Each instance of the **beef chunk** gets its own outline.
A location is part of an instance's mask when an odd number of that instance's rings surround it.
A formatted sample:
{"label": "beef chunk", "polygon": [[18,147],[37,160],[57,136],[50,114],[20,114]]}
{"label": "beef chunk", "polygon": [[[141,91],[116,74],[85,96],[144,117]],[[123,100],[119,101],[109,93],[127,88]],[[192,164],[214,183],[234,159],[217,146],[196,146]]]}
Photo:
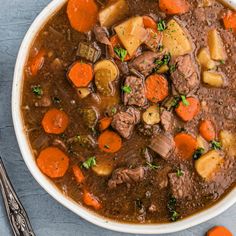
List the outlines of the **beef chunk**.
{"label": "beef chunk", "polygon": [[129,73],[129,68],[127,62],[122,62],[118,60],[116,60],[116,64],[118,67],[121,74],[122,75],[128,75]]}
{"label": "beef chunk", "polygon": [[173,196],[178,200],[189,199],[189,200],[192,199],[192,195],[194,190],[194,186],[192,177],[189,171],[188,170],[184,170],[182,176],[178,176],[176,172],[168,174],[170,185],[171,191]]}
{"label": "beef chunk", "polygon": [[153,137],[149,146],[149,148],[150,148],[158,154],[164,159],[168,159],[168,158],[172,153],[174,150],[174,142],[172,136],[171,136],[167,134],[160,134],[158,135]]}
{"label": "beef chunk", "polygon": [[147,39],[145,41],[146,46],[151,50],[155,52],[157,51],[159,47],[162,43],[162,41],[163,35],[160,33],[154,31],[153,29],[149,28],[147,30],[148,34]]}
{"label": "beef chunk", "polygon": [[164,110],[163,112],[162,110],[161,117],[161,123],[165,131],[170,131],[173,125],[173,114],[170,112],[166,110]]}
{"label": "beef chunk", "polygon": [[52,105],[52,101],[50,97],[51,96],[43,95],[41,99],[40,99],[36,102],[35,103],[35,107],[50,107]]}
{"label": "beef chunk", "polygon": [[129,65],[130,69],[134,68],[135,69],[141,73],[145,76],[148,76],[153,70],[156,66],[155,61],[157,60],[161,60],[165,53],[164,49],[163,52],[159,53],[149,51],[145,52],[133,60]]}
{"label": "beef chunk", "polygon": [[129,139],[131,136],[133,132],[134,126],[139,123],[140,119],[140,111],[132,107],[130,107],[124,112],[122,111],[114,115],[112,122],[112,127],[119,132],[121,136],[127,139]]}
{"label": "beef chunk", "polygon": [[180,56],[174,59],[173,59],[171,63],[175,65],[176,69],[171,75],[174,86],[178,93],[186,95],[190,93],[190,92],[194,92],[198,87],[200,83],[196,65],[190,55],[183,55],[185,56]]}
{"label": "beef chunk", "polygon": [[96,25],[93,30],[97,41],[103,44],[110,46],[111,44],[108,38],[108,33],[106,29],[106,28],[98,26],[99,25]]}
{"label": "beef chunk", "polygon": [[133,76],[128,76],[125,81],[124,87],[125,86],[132,88],[130,93],[124,93],[124,104],[127,105],[135,105],[141,107],[145,106],[147,102],[145,94],[145,88],[143,79]]}
{"label": "beef chunk", "polygon": [[165,166],[165,167],[157,172],[157,181],[158,185],[160,188],[161,189],[166,188],[168,185],[168,174],[170,173],[171,169],[171,167],[169,166]]}
{"label": "beef chunk", "polygon": [[121,184],[126,183],[127,185],[128,186],[133,183],[142,181],[145,177],[146,168],[144,167],[138,167],[133,169],[123,168],[118,169],[113,172],[112,177],[108,182],[108,186],[112,189],[117,187],[117,186]]}

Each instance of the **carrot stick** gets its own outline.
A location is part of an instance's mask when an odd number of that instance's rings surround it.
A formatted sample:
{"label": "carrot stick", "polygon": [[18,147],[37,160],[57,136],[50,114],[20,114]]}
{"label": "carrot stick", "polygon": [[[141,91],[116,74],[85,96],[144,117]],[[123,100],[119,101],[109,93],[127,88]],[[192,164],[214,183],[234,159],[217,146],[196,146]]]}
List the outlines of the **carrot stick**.
{"label": "carrot stick", "polygon": [[203,138],[208,141],[210,142],[210,141],[214,140],[216,135],[215,130],[213,123],[209,120],[205,120],[201,122],[199,127],[199,131]]}
{"label": "carrot stick", "polygon": [[75,87],[79,88],[80,87],[87,87],[92,80],[93,76],[93,69],[91,65],[89,64],[84,63],[79,61],[79,62],[74,63],[69,70],[68,75],[69,80],[73,83]]}
{"label": "carrot stick", "polygon": [[38,72],[43,66],[45,59],[45,55],[46,53],[44,49],[41,49],[37,54],[32,60],[31,62],[30,60],[30,67],[29,65],[30,71],[32,76],[36,76]]}
{"label": "carrot stick", "polygon": [[114,153],[120,150],[120,149],[122,145],[122,140],[120,136],[119,135],[112,131],[106,130],[99,136],[98,141],[98,145],[101,150],[108,153]]}
{"label": "carrot stick", "polygon": [[236,12],[228,11],[226,15],[223,17],[223,21],[226,29],[231,30],[233,30],[236,34]]}
{"label": "carrot stick", "polygon": [[190,10],[190,6],[187,0],[159,0],[159,7],[161,10],[162,11],[168,14],[183,14],[189,11]]}
{"label": "carrot stick", "polygon": [[177,155],[178,153],[179,157],[185,160],[190,159],[193,155],[195,151],[197,148],[197,141],[194,137],[189,134],[183,133],[178,133],[174,138],[175,143],[176,147]]}
{"label": "carrot stick", "polygon": [[216,226],[214,227],[207,232],[207,236],[233,236],[233,235],[226,227],[222,226]]}
{"label": "carrot stick", "polygon": [[186,98],[188,105],[184,104],[184,102],[182,101],[180,102],[178,107],[175,110],[178,116],[184,121],[186,121],[186,122],[191,120],[199,113],[200,109],[200,105],[198,99],[191,97],[187,98]]}
{"label": "carrot stick", "polygon": [[112,118],[110,117],[105,117],[99,121],[99,129],[101,132],[107,129],[110,125],[112,121]]}
{"label": "carrot stick", "polygon": [[150,28],[154,30],[155,31],[157,31],[157,23],[154,21],[155,20],[148,16],[143,16],[143,23],[145,28]]}
{"label": "carrot stick", "polygon": [[168,95],[168,83],[166,79],[163,76],[155,74],[148,77],[145,82],[146,86],[146,98],[152,102],[157,103],[165,99]]}
{"label": "carrot stick", "polygon": [[62,177],[64,176],[69,166],[69,158],[59,149],[55,147],[49,147],[41,151],[37,159],[37,164],[40,169],[43,173],[49,177],[53,178],[57,178]]}
{"label": "carrot stick", "polygon": [[72,167],[73,171],[73,172],[77,182],[81,184],[82,183],[84,182],[85,178],[82,171],[81,170],[77,165],[75,165]]}
{"label": "carrot stick", "polygon": [[50,110],[44,115],[44,117],[42,121],[42,125],[46,133],[56,134],[60,134],[64,132],[66,129],[68,125],[69,121],[69,119],[66,113],[63,111],[54,108]]}
{"label": "carrot stick", "polygon": [[101,203],[98,200],[92,193],[90,193],[86,190],[84,190],[83,199],[84,203],[88,206],[90,206],[97,210],[101,209],[102,207]]}
{"label": "carrot stick", "polygon": [[68,2],[67,9],[67,13],[71,26],[76,30],[84,33],[90,31],[96,23],[97,22],[98,14],[98,8],[94,0],[69,0]]}

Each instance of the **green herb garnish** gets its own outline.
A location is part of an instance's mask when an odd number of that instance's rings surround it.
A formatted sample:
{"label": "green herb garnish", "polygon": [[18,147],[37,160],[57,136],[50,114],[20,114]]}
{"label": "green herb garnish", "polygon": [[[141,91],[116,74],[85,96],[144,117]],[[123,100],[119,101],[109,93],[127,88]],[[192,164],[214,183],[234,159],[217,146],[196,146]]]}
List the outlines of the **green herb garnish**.
{"label": "green herb garnish", "polygon": [[83,168],[88,169],[96,165],[96,157],[94,156],[92,157],[91,157],[84,162],[82,163],[82,167],[85,167]]}
{"label": "green herb garnish", "polygon": [[145,163],[152,169],[155,170],[160,168],[160,166],[159,165],[148,162]]}
{"label": "green herb garnish", "polygon": [[175,197],[171,196],[169,199],[169,200],[167,204],[167,208],[169,212],[171,221],[175,221],[179,219],[180,218],[180,214],[176,211],[176,202],[177,202]]}
{"label": "green herb garnish", "polygon": [[158,31],[162,32],[163,31],[167,28],[166,25],[165,21],[164,20],[160,20],[157,24],[157,27]]}
{"label": "green herb garnish", "polygon": [[111,110],[112,114],[112,115],[116,114],[117,110],[114,106]]}
{"label": "green herb garnish", "polygon": [[201,157],[205,150],[204,148],[199,148],[194,152],[193,157],[194,158],[192,159],[197,160]]}
{"label": "green herb garnish", "polygon": [[53,97],[53,102],[57,104],[59,104],[61,101],[61,99],[57,97]]}
{"label": "green herb garnish", "polygon": [[43,91],[41,87],[39,86],[35,86],[33,87],[32,88],[32,92],[37,96],[41,96],[43,93]]}
{"label": "green herb garnish", "polygon": [[132,90],[130,86],[123,86],[122,89],[125,93],[129,93],[128,94],[132,92]]}
{"label": "green herb garnish", "polygon": [[110,146],[108,145],[104,145],[104,148],[109,149],[110,149]]}
{"label": "green herb garnish", "polygon": [[225,60],[220,60],[220,62],[219,60],[220,64],[225,64]]}
{"label": "green herb garnish", "polygon": [[170,65],[169,68],[169,72],[172,73],[176,70],[176,65]]}
{"label": "green herb garnish", "polygon": [[217,150],[221,150],[222,147],[220,142],[213,140],[211,143],[211,145],[212,149]]}
{"label": "green herb garnish", "polygon": [[189,106],[189,102],[187,101],[186,96],[182,95],[181,94],[181,99],[182,101],[184,106]]}
{"label": "green herb garnish", "polygon": [[180,218],[180,214],[176,211],[173,211],[171,217],[171,221],[175,222],[176,221]]}
{"label": "green herb garnish", "polygon": [[118,47],[120,48],[116,47],[115,46],[114,51],[116,54],[120,59],[121,59],[122,63],[127,55],[127,50],[123,49],[125,48]]}
{"label": "green herb garnish", "polygon": [[180,177],[184,175],[184,172],[180,169],[178,169],[176,173],[177,177]]}

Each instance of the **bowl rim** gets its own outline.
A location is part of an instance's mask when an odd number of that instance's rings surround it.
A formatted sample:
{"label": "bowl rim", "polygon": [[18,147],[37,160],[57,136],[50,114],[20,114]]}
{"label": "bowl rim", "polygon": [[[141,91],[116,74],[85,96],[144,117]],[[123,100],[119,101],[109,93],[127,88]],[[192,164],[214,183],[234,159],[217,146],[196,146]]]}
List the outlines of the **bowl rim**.
{"label": "bowl rim", "polygon": [[175,223],[155,224],[134,224],[119,222],[103,217],[88,209],[80,205],[71,199],[61,193],[49,179],[41,173],[37,166],[24,128],[24,124],[21,112],[21,95],[23,83],[24,66],[28,58],[29,50],[39,31],[48,21],[68,0],[54,0],[47,5],[40,13],[33,22],[27,32],[23,40],[19,50],[15,66],[12,90],[12,116],[14,128],[18,144],[23,158],[27,167],[34,178],[45,191],[61,204],[82,218],[94,224],[103,228],[119,232],[135,234],[161,234],[172,233],[186,229],[204,222],[218,215],[227,209],[235,203],[236,203],[236,188],[232,189],[225,197],[213,206]]}

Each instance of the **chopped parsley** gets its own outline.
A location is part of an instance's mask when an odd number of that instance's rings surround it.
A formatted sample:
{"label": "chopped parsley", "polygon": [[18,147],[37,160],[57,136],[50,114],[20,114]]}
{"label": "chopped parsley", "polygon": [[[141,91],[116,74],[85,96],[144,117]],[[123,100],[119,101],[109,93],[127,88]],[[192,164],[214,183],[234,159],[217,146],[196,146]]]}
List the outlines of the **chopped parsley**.
{"label": "chopped parsley", "polygon": [[104,148],[109,149],[110,149],[110,146],[106,144],[105,143]]}
{"label": "chopped parsley", "polygon": [[173,211],[171,217],[171,221],[175,222],[176,221],[180,218],[180,214],[176,211]]}
{"label": "chopped parsley", "polygon": [[176,70],[176,65],[170,65],[169,68],[169,72],[172,73]]}
{"label": "chopped parsley", "polygon": [[180,169],[178,169],[176,173],[177,177],[180,177],[184,175],[184,172]]}
{"label": "chopped parsley", "polygon": [[151,168],[149,169],[151,169],[155,170],[160,168],[160,166],[159,165],[148,162],[145,163]]}
{"label": "chopped parsley", "polygon": [[116,107],[114,107],[111,109],[112,115],[116,114],[117,110]]}
{"label": "chopped parsley", "polygon": [[212,149],[216,150],[220,150],[222,147],[220,142],[213,140],[211,143],[211,145]]}
{"label": "chopped parsley", "polygon": [[155,69],[154,67],[154,71],[157,71],[159,69],[161,69],[159,68],[165,65],[168,65],[171,59],[171,55],[172,54],[168,53],[166,54],[165,54],[161,60],[156,60],[155,63],[157,65]]}
{"label": "chopped parsley", "polygon": [[158,31],[162,32],[163,31],[167,28],[166,25],[165,21],[164,20],[160,20],[157,24],[157,27]]}
{"label": "chopped parsley", "polygon": [[53,101],[55,104],[59,104],[61,101],[61,99],[57,97],[53,97]]}
{"label": "chopped parsley", "polygon": [[120,59],[121,59],[122,63],[127,55],[127,50],[123,49],[125,48],[118,47],[120,48],[116,47],[115,46],[114,51],[116,54]]}
{"label": "chopped parsley", "polygon": [[175,197],[171,196],[169,199],[168,203],[167,204],[167,208],[169,212],[170,216],[170,220],[174,222],[175,221],[176,221],[180,218],[180,214],[176,211],[176,202],[177,202]]}
{"label": "chopped parsley", "polygon": [[96,165],[96,157],[94,156],[92,157],[91,157],[84,162],[82,163],[82,167],[85,167],[83,168],[88,169]]}
{"label": "chopped parsley", "polygon": [[220,60],[220,62],[219,60],[220,64],[225,64],[225,60]]}
{"label": "chopped parsley", "polygon": [[125,93],[129,93],[128,94],[132,92],[132,90],[130,86],[123,86],[122,89]]}
{"label": "chopped parsley", "polygon": [[198,160],[202,155],[204,153],[205,149],[200,147],[201,148],[199,148],[194,152],[193,157],[194,160]]}
{"label": "chopped parsley", "polygon": [[32,88],[32,92],[37,96],[41,96],[43,93],[43,91],[41,87],[39,86],[33,86]]}
{"label": "chopped parsley", "polygon": [[182,95],[181,94],[181,99],[182,101],[184,106],[189,106],[189,102],[187,101],[186,96]]}

